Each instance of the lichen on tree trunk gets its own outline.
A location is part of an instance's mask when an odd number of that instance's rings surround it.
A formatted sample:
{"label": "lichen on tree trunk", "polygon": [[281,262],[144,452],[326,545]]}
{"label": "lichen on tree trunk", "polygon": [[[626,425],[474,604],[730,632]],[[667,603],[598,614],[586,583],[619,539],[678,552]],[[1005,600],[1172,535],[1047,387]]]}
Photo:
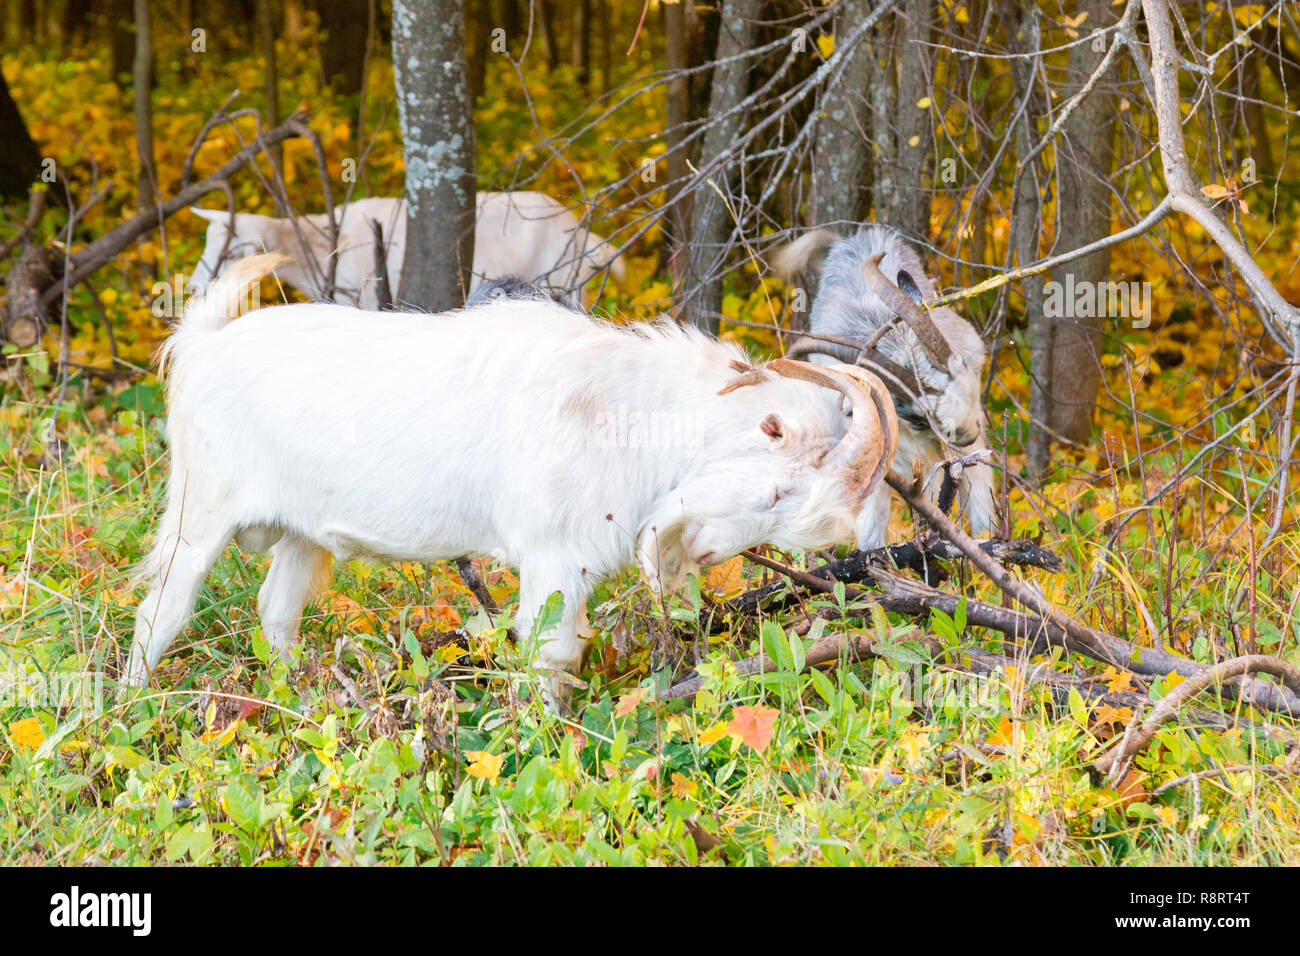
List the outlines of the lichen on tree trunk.
{"label": "lichen on tree trunk", "polygon": [[[695,190],[692,209],[686,293],[686,317],[696,326],[717,335],[722,293],[722,272],[720,260],[726,256],[726,246],[733,229],[731,213],[715,185],[726,195],[731,180],[732,164],[727,162]],[[719,65],[715,67],[710,98],[709,116],[714,117],[704,137],[699,162],[701,169],[731,147],[743,127],[745,119],[743,110],[726,115],[745,98],[749,88],[750,61],[743,58],[722,62],[747,50],[753,45],[754,23],[760,0],[727,0],[722,6],[716,56]]]}
{"label": "lichen on tree trunk", "polygon": [[407,229],[400,287],[400,303],[435,312],[460,307],[468,290],[473,259],[476,179],[472,102],[466,58],[465,29],[462,0],[395,0],[393,18],[393,53],[399,117],[403,135],[406,175]]}

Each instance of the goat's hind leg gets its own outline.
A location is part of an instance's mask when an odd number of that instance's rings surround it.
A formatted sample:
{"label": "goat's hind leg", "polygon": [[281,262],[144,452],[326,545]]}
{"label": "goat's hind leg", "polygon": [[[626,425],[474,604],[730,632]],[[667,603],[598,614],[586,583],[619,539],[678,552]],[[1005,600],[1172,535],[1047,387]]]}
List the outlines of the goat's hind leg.
{"label": "goat's hind leg", "polygon": [[332,555],[326,550],[305,538],[286,532],[271,548],[272,561],[269,573],[258,594],[258,607],[264,636],[284,661],[289,662],[290,648],[297,640],[302,611],[305,605],[320,593],[330,579],[332,568]]}
{"label": "goat's hind leg", "polygon": [[143,570],[151,584],[137,611],[130,659],[122,687],[143,687],[160,660],[190,616],[202,581],[231,538],[233,529],[210,513],[195,518],[196,508],[182,522],[179,516],[180,508],[169,507],[160,525],[157,542],[145,562]]}

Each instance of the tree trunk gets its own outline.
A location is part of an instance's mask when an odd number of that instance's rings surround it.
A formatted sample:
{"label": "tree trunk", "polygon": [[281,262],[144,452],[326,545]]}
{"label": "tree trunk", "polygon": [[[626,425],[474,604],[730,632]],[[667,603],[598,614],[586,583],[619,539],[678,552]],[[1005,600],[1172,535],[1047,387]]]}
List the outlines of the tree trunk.
{"label": "tree trunk", "polygon": [[588,86],[590,75],[590,46],[592,10],[591,5],[592,0],[573,0],[572,51],[572,62],[578,81],[584,89]]}
{"label": "tree trunk", "polygon": [[86,41],[89,15],[92,7],[91,0],[67,0],[62,21],[63,35],[63,43],[65,48]]}
{"label": "tree trunk", "polygon": [[924,44],[930,39],[934,17],[934,0],[905,0],[895,17],[893,62],[890,70],[896,74],[895,110],[884,115],[893,119],[893,135],[885,162],[891,167],[886,182],[878,182],[877,217],[917,241],[928,242],[930,229],[930,170],[933,153],[932,107],[921,107],[917,104],[931,95],[930,51]]}
{"label": "tree trunk", "polygon": [[321,58],[323,72],[326,83],[343,95],[353,95],[360,91],[362,84],[362,71],[364,63],[364,43],[357,43],[358,28],[367,21],[366,0],[318,0],[317,7],[322,27],[326,32]]}
{"label": "tree trunk", "polygon": [[668,207],[668,214],[664,224],[664,241],[660,254],[669,262],[674,262],[677,249],[686,239],[687,212],[684,208],[685,198],[678,195],[688,172],[686,150],[681,144],[685,136],[689,113],[689,81],[682,73],[687,67],[686,50],[685,20],[682,0],[662,3],[666,41],[665,62],[666,70],[674,76],[667,82],[665,136],[667,149],[666,170],[668,181],[664,194],[664,202]]}
{"label": "tree trunk", "polygon": [[[472,103],[467,72],[463,0],[394,0],[392,42],[400,123],[403,135],[406,175],[407,230],[399,294],[405,304],[436,313],[461,306],[469,286],[473,256],[476,176]],[[448,244],[449,231],[455,236],[455,244]]]}
{"label": "tree trunk", "polygon": [[521,15],[519,0],[496,0],[496,22],[490,25],[494,28],[498,26],[504,29],[507,47],[511,48],[520,43],[527,30],[527,22]]}
{"label": "tree trunk", "polygon": [[[279,125],[280,117],[278,90],[278,76],[271,5],[271,0],[257,0],[257,16],[261,47],[266,69],[266,107],[263,119],[266,127],[273,127]],[[278,145],[272,148],[276,163],[282,168],[282,148]]]}
{"label": "tree trunk", "polygon": [[137,186],[137,207],[142,211],[154,207],[156,182],[155,175],[151,100],[152,78],[152,53],[149,8],[148,0],[134,0],[134,10],[136,41],[133,77],[137,156],[139,167]]}
{"label": "tree trunk", "polygon": [[303,0],[285,0],[284,7],[284,36],[289,46],[296,46],[300,41],[303,24]]}
{"label": "tree trunk", "polygon": [[20,40],[24,43],[32,43],[37,42],[38,22],[36,0],[19,0],[19,20]]}
{"label": "tree trunk", "polygon": [[[1075,290],[1090,286],[1098,292],[1094,315],[1076,315],[1067,300],[1064,317],[1041,316],[1048,348],[1046,369],[1039,365],[1040,357],[1035,355],[1031,387],[1045,391],[1046,424],[1054,432],[1072,441],[1085,442],[1091,438],[1094,408],[1101,373],[1100,356],[1104,328],[1107,318],[1101,287],[1108,279],[1110,252],[1106,248],[1052,270],[1052,281],[1068,289],[1071,276]],[[1054,146],[1059,189],[1055,251],[1070,251],[1108,236],[1112,232],[1109,179],[1113,163],[1113,134],[1116,111],[1112,96],[1103,89],[1104,79],[1067,119]],[[1087,43],[1074,46],[1069,57],[1067,86],[1062,100],[1074,94],[1087,80],[1104,56]],[[1115,19],[1109,0],[1081,0],[1077,13],[1087,12],[1094,29],[1110,25]],[[1051,443],[1051,434],[1038,436],[1036,440]],[[1122,322],[1127,316],[1114,316]]]}
{"label": "tree trunk", "polygon": [[468,34],[468,68],[471,92],[475,100],[481,97],[484,91],[487,60],[490,40],[491,20],[491,0],[469,0],[466,27]]}
{"label": "tree trunk", "polygon": [[21,114],[9,90],[2,73],[0,73],[0,141],[4,142],[5,148],[0,151],[0,199],[14,199],[26,196],[33,182],[41,172],[41,156],[38,148],[31,138]]}
{"label": "tree trunk", "polygon": [[1264,105],[1259,101],[1263,99],[1260,88],[1262,52],[1253,44],[1250,48],[1238,48],[1236,52],[1240,60],[1241,80],[1243,140],[1246,145],[1246,155],[1254,164],[1254,173],[1257,179],[1267,177],[1271,180],[1276,178],[1270,137],[1267,129]]}
{"label": "tree trunk", "polygon": [[[812,174],[811,225],[865,222],[870,208],[870,153],[872,118],[867,97],[872,77],[872,52],[870,38],[865,35],[849,58],[837,82],[823,90]],[[855,26],[867,17],[876,3],[872,0],[847,0],[835,22],[836,43],[843,41]]]}
{"label": "tree trunk", "polygon": [[[1038,94],[1030,93],[1035,83],[1034,65],[1040,49],[1040,25],[1034,0],[1003,0],[1003,16],[1009,48],[1020,56],[1011,61],[1016,106],[1022,103],[1027,95],[1033,96],[1014,131],[1018,156],[1025,157],[1033,147],[1035,128],[1031,118],[1043,115]],[[1027,467],[1031,481],[1040,482],[1050,455],[1050,443],[1042,433],[1042,423],[1047,422],[1046,392],[1035,379],[1040,371],[1048,368],[1050,352],[1049,329],[1043,319],[1043,277],[1033,275],[1022,282],[1025,299],[1025,320],[1029,329],[1031,390],[1030,405],[1030,438]],[[1036,160],[1025,169],[1013,198],[1010,244],[1021,267],[1039,259],[1041,211],[1041,162]]]}
{"label": "tree trunk", "polygon": [[545,63],[548,71],[553,71],[558,63],[558,47],[556,38],[554,34],[553,16],[554,0],[532,0],[536,31],[541,37],[544,49]]}
{"label": "tree trunk", "polygon": [[[688,321],[713,335],[718,333],[722,294],[722,274],[733,226],[730,210],[713,185],[729,196],[734,164],[730,161],[697,188],[693,199],[686,290],[685,315]],[[745,59],[720,64],[714,68],[709,114],[713,119],[704,136],[699,164],[702,169],[731,146],[743,128],[745,116],[741,112],[722,118],[748,94],[751,63]],[[755,20],[760,0],[724,0],[720,4],[721,19],[715,60],[721,61],[749,49],[753,44]]]}
{"label": "tree trunk", "polygon": [[612,78],[613,42],[614,34],[611,22],[611,5],[615,0],[596,0],[598,13],[598,31],[600,38],[602,93],[609,93],[613,88]]}
{"label": "tree trunk", "polygon": [[110,0],[108,7],[108,25],[110,36],[111,60],[111,76],[116,81],[124,75],[132,72],[135,48],[133,0]]}

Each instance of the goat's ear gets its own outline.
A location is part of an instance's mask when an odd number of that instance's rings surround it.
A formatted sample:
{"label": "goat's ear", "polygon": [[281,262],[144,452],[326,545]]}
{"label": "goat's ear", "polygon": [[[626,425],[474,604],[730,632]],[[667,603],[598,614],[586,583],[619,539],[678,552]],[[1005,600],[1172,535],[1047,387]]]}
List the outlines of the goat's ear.
{"label": "goat's ear", "polygon": [[760,427],[763,433],[768,437],[775,441],[781,441],[784,437],[784,427],[780,418],[774,414],[768,414],[761,422]]}
{"label": "goat's ear", "polygon": [[220,222],[229,222],[229,214],[227,210],[220,210],[208,209],[201,207],[190,207],[190,211],[201,218],[213,223]]}
{"label": "goat's ear", "polygon": [[916,303],[919,305],[924,305],[924,300],[921,290],[911,275],[906,270],[900,270],[897,277],[897,285],[900,290]]}

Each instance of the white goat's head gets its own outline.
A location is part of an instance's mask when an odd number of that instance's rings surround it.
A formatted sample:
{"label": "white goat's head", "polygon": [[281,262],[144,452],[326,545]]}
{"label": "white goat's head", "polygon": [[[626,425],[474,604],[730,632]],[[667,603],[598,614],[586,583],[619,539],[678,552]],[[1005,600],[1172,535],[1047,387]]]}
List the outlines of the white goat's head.
{"label": "white goat's head", "polygon": [[843,365],[827,367],[778,358],[759,368],[733,362],[738,375],[718,392],[719,421],[753,420],[753,429],[728,428],[699,460],[689,479],[656,505],[638,533],[638,554],[642,568],[658,591],[672,591],[686,573],[763,543],[789,549],[810,550],[853,539],[861,506],[889,469],[898,443],[898,424],[888,392],[878,378],[860,367]]}

